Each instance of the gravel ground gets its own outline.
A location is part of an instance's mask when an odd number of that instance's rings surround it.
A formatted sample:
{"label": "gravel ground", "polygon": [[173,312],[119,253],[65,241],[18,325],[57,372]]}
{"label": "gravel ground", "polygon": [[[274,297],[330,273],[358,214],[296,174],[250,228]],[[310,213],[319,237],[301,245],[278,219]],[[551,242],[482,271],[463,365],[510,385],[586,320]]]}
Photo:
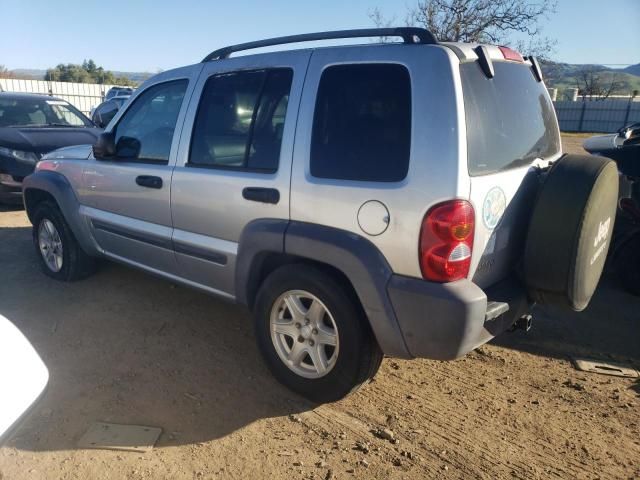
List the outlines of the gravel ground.
{"label": "gravel ground", "polygon": [[[30,238],[30,225],[22,210],[0,210],[0,255],[3,277],[0,287],[0,313],[17,323],[41,353],[51,372],[50,388],[35,412],[0,451],[0,479],[108,479],[301,478],[318,479],[525,478],[640,478],[640,381],[580,372],[571,366],[569,355],[583,355],[640,365],[640,300],[621,291],[612,279],[605,278],[589,309],[582,314],[537,309],[532,332],[508,334],[455,362],[385,360],[375,380],[344,401],[316,407],[290,393],[274,381],[262,363],[255,345],[248,312],[200,293],[115,264],[105,263],[95,276],[79,283],[61,284],[40,274]],[[157,426],[164,430],[155,448],[147,454],[79,449],[77,441],[94,421]],[[581,136],[565,137],[565,150],[579,151]]]}

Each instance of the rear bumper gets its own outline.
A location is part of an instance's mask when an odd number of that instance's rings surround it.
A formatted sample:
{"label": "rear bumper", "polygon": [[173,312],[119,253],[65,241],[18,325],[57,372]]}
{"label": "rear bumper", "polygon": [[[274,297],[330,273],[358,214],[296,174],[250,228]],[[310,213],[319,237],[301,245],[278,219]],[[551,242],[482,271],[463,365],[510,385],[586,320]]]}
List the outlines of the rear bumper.
{"label": "rear bumper", "polygon": [[[450,360],[460,357],[477,347],[487,342],[510,327],[518,318],[527,313],[529,306],[525,290],[516,278],[510,278],[484,291],[469,280],[440,284],[397,275],[393,275],[388,285],[387,290],[408,349],[412,356],[443,360]],[[492,302],[506,303],[508,306]]]}

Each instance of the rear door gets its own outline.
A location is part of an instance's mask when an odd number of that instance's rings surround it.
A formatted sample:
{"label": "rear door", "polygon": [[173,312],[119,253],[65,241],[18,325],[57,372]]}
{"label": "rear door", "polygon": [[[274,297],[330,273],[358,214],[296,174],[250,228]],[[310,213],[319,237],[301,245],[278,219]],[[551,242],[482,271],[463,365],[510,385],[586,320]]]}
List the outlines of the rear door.
{"label": "rear door", "polygon": [[455,87],[452,77],[451,62],[457,58],[442,46],[385,44],[371,47],[349,46],[314,51],[308,70],[296,135],[296,147],[292,178],[291,220],[329,226],[363,236],[379,249],[395,273],[421,278],[418,248],[421,222],[429,206],[440,201],[468,195],[468,184],[458,180],[459,136]]}
{"label": "rear door", "polygon": [[108,160],[90,160],[83,171],[83,187],[80,193],[83,214],[89,219],[96,241],[108,256],[162,273],[175,274],[177,270],[171,240],[172,226],[170,204],[171,177],[176,155],[180,124],[186,112],[186,99],[193,88],[190,76],[197,75],[192,66],[161,75],[152,84],[145,87],[122,114],[116,118],[115,123],[109,130],[115,134],[116,146],[116,157]]}
{"label": "rear door", "polygon": [[173,241],[180,273],[185,279],[222,296],[234,297],[235,265],[239,239],[246,225],[257,219],[289,219],[289,194],[294,135],[303,82],[310,53],[306,50],[212,61],[205,64],[197,85],[186,119],[177,162],[173,175],[171,197],[174,230]]}
{"label": "rear door", "polygon": [[493,61],[495,76],[491,79],[483,72],[478,61],[463,62],[460,67],[467,130],[468,170],[471,182],[470,199],[476,211],[476,232],[471,269],[474,282],[483,288],[504,278],[512,271],[522,252],[531,211],[538,188],[538,179],[533,166],[546,166],[561,155],[561,147],[558,126],[553,106],[543,82],[537,82],[529,62]]}

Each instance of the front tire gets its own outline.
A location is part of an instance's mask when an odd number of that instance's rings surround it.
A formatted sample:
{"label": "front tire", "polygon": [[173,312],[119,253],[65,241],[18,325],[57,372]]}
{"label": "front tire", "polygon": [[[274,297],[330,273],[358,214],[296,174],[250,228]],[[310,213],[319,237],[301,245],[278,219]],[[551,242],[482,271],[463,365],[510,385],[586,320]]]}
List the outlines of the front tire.
{"label": "front tire", "polygon": [[315,267],[301,264],[282,266],[268,276],[259,290],[254,310],[255,329],[258,345],[273,375],[284,385],[312,401],[322,403],[338,400],[360,387],[363,383],[374,376],[380,366],[382,354],[360,307],[341,283],[332,276]]}
{"label": "front tire", "polygon": [[62,281],[75,281],[86,277],[95,271],[95,260],[84,252],[78,243],[57,205],[49,201],[45,201],[36,206],[32,217],[33,223],[32,235],[35,248],[43,273],[52,278]]}

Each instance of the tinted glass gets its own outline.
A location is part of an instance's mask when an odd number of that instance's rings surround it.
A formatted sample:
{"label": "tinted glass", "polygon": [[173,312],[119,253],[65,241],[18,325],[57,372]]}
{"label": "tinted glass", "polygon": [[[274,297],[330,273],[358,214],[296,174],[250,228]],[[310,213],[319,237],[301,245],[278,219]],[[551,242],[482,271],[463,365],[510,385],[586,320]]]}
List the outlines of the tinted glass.
{"label": "tinted glass", "polygon": [[118,111],[121,105],[114,100],[110,100],[99,105],[94,112],[92,119],[97,126],[105,127],[114,117]]}
{"label": "tinted glass", "polygon": [[247,165],[249,169],[273,171],[277,170],[284,128],[285,119],[293,73],[291,70],[277,70],[268,74],[258,106],[252,130],[251,146],[248,152]]}
{"label": "tinted glass", "polygon": [[292,70],[283,70],[239,72],[215,76],[208,80],[203,92],[194,127],[189,163],[195,165],[223,168],[249,169],[263,171],[273,171],[277,170],[285,118],[286,107],[292,80]]}
{"label": "tinted glass", "polygon": [[470,175],[482,175],[531,163],[537,157],[546,158],[560,151],[560,139],[552,103],[547,95],[544,83],[536,81],[529,66],[511,62],[494,62],[495,77],[490,79],[482,71],[478,63],[474,62],[461,65],[461,72],[466,115],[468,156],[468,167]]}
{"label": "tinted glass", "polygon": [[127,159],[163,163],[168,162],[172,141],[177,119],[183,100],[187,85],[187,79],[160,84],[150,87],[139,96],[125,113],[115,128],[116,156]]}
{"label": "tinted glass", "polygon": [[112,87],[107,93],[105,99],[105,101],[110,99],[115,96],[120,95],[130,95],[133,93],[133,89],[129,88],[124,88]]}
{"label": "tinted glass", "polygon": [[49,126],[79,127],[92,126],[84,115],[66,101],[54,99],[24,98],[0,98],[0,127]]}
{"label": "tinted glass", "polygon": [[322,74],[315,107],[311,151],[311,174],[316,177],[349,180],[386,182],[400,181],[406,177],[409,163],[411,134],[411,90],[409,73],[404,66],[391,64],[359,64],[328,67]]}

